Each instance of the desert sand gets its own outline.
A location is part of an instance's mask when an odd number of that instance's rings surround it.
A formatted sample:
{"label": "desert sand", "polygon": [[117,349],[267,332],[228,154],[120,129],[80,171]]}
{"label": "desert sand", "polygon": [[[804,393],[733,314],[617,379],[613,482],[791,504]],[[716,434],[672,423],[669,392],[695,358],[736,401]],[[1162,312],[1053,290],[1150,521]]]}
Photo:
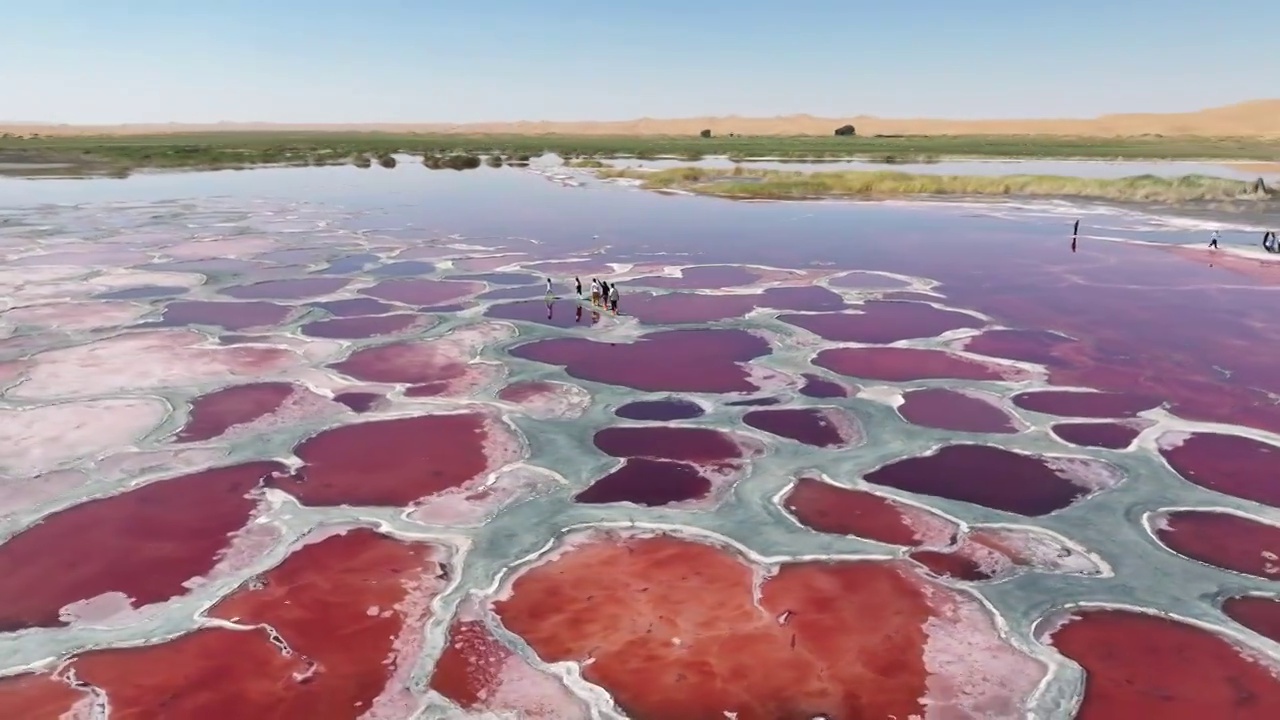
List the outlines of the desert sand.
{"label": "desert sand", "polygon": [[570,122],[533,121],[454,124],[402,123],[368,124],[290,124],[250,123],[90,125],[59,125],[0,121],[0,131],[25,135],[76,135],[99,134],[116,135],[194,132],[353,131],[479,134],[645,135],[691,135],[707,127],[717,134],[738,133],[749,135],[827,135],[844,123],[854,124],[859,134],[992,135],[1038,134],[1045,135],[1109,137],[1147,135],[1194,135],[1216,137],[1280,137],[1280,99],[1252,101],[1191,112],[1160,114],[1112,114],[1089,119],[1013,119],[991,120],[893,119],[865,116],[826,118],[803,114],[757,118],[735,116],[670,119],[643,118],[626,121],[592,121]]}

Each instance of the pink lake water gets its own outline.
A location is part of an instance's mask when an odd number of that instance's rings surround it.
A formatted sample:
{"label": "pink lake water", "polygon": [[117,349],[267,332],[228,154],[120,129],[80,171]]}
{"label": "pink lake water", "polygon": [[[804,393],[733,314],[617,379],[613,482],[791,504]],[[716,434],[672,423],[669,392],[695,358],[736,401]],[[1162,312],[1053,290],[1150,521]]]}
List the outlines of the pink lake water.
{"label": "pink lake water", "polygon": [[[0,180],[0,290],[0,442],[0,687],[0,718],[91,717],[95,701],[131,718],[168,706],[176,717],[547,718],[1274,718],[1280,711],[1275,603],[1280,602],[1280,403],[1280,376],[1264,347],[1280,347],[1280,263],[1196,248],[1208,226],[1139,209],[1058,203],[748,203],[656,194],[592,181],[570,188],[529,170],[432,171],[408,162],[393,171],[339,167],[136,176],[125,180]],[[576,297],[573,275],[615,282],[622,296],[617,315]],[[1247,246],[1245,226],[1223,234],[1227,249]],[[1069,247],[1074,218],[1084,218],[1078,250]]]}

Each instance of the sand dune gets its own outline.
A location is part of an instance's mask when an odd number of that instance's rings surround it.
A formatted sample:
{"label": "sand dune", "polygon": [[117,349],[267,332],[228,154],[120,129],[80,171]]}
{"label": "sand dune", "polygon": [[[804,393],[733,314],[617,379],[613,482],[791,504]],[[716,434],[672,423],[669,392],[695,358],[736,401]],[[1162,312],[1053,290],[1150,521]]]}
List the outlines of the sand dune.
{"label": "sand dune", "polygon": [[732,116],[671,119],[644,118],[626,121],[594,122],[565,122],[531,121],[460,124],[391,123],[381,124],[283,124],[261,123],[149,124],[99,126],[54,125],[38,123],[0,123],[0,131],[19,134],[64,135],[108,134],[115,135],[195,132],[344,131],[500,134],[637,135],[690,135],[708,127],[718,134],[733,132],[748,135],[827,135],[840,125],[852,122],[860,134],[916,134],[939,135],[997,134],[1035,134],[1109,137],[1157,134],[1229,137],[1280,137],[1280,99],[1253,101],[1192,112],[1161,114],[1115,114],[1085,119],[965,120],[927,119],[894,119],[864,116],[825,118],[804,114],[758,118]]}

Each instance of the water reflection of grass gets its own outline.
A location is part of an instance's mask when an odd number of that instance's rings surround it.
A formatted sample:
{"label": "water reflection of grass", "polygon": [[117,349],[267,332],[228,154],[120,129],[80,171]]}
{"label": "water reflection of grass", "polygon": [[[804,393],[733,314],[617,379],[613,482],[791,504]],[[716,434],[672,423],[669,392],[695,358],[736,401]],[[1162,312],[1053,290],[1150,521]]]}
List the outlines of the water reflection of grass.
{"label": "water reflection of grass", "polygon": [[676,189],[730,198],[794,198],[849,197],[882,198],[914,196],[1019,196],[1072,197],[1122,201],[1169,203],[1250,199],[1275,199],[1275,192],[1255,193],[1253,183],[1197,175],[1169,178],[1147,175],[1110,179],[1039,175],[979,176],[917,174],[889,171],[799,172],[748,168],[739,165],[730,170],[690,167],[653,171],[630,169],[606,169],[598,171],[599,177],[640,179],[648,189]]}
{"label": "water reflection of grass", "polygon": [[1122,138],[1036,136],[753,137],[713,138],[665,136],[442,135],[377,133],[230,132],[226,133],[18,138],[0,138],[0,157],[15,162],[71,162],[83,168],[105,171],[138,168],[213,168],[264,165],[332,165],[348,163],[354,156],[382,157],[394,153],[447,157],[463,155],[509,157],[525,163],[532,157],[552,152],[566,158],[633,157],[643,159],[666,157],[695,160],[712,154],[738,160],[757,158],[820,160],[827,159],[859,159],[890,164],[928,162],[950,157],[1130,159],[1200,159],[1280,161],[1280,140],[1149,136]]}

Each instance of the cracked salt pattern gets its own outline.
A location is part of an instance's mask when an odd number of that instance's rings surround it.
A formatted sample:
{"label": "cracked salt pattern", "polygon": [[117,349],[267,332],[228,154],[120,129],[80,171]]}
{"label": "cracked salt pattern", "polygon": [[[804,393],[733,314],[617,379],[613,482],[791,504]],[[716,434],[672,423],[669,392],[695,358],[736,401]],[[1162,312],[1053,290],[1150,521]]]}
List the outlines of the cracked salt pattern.
{"label": "cracked salt pattern", "polygon": [[[1276,580],[1222,569],[1164,547],[1174,510],[1210,509],[1280,526],[1280,510],[1183,481],[1159,453],[1196,433],[1225,433],[1280,446],[1280,410],[1246,402],[1222,411],[1212,393],[1280,393],[1275,378],[1241,364],[1230,381],[1188,379],[1140,417],[1139,436],[1122,451],[1071,445],[1048,431],[1064,417],[1020,408],[1010,398],[1027,390],[1103,383],[1132,359],[1104,355],[1125,324],[1092,307],[1042,329],[1029,309],[1005,310],[1047,277],[1085,293],[1121,292],[1145,261],[1173,312],[1183,307],[1179,284],[1241,308],[1280,292],[1280,267],[1262,280],[1210,271],[1164,250],[1099,241],[1069,270],[1058,208],[819,204],[740,204],[653,194],[510,169],[446,175],[413,168],[384,173],[328,168],[79,181],[0,181],[0,247],[10,259],[0,276],[0,446],[0,532],[6,540],[69,507],[207,468],[275,458],[289,468],[254,491],[249,523],[221,548],[213,571],[186,580],[184,592],[139,611],[122,591],[101,592],[61,608],[64,625],[0,632],[0,675],[45,671],[86,650],[146,644],[217,624],[205,610],[335,529],[356,524],[449,551],[441,576],[418,580],[393,610],[403,621],[381,686],[364,706],[325,717],[430,718],[525,712],[532,716],[625,717],[610,693],[609,659],[545,662],[536,646],[505,629],[492,602],[520,597],[512,582],[605,540],[588,528],[686,537],[752,563],[756,609],[780,566],[814,560],[882,561],[912,552],[863,537],[811,531],[782,509],[781,499],[799,476],[874,493],[955,523],[996,578],[982,583],[909,576],[935,614],[923,625],[923,717],[1071,717],[1080,708],[1086,661],[1068,662],[1048,644],[1044,623],[1077,606],[1127,608],[1178,618],[1232,640],[1251,661],[1280,668],[1280,644],[1233,623],[1219,608],[1221,598],[1277,593]],[[467,479],[402,506],[299,502],[317,481],[293,450],[334,427],[433,414],[476,412],[489,419]],[[692,401],[707,411],[675,424],[736,432],[752,451],[721,467],[696,465],[715,480],[709,498],[654,507],[572,500],[620,463],[592,445],[597,431],[626,424],[613,411],[630,402],[669,399]],[[1050,470],[1089,491],[1078,503],[1035,517],[864,482],[874,469],[958,443],[993,445],[1051,460]],[[890,343],[824,341],[795,318],[833,312],[744,304],[733,296],[815,286],[829,289],[851,312],[902,291],[930,292],[932,308],[961,311],[977,325],[924,336],[894,327]],[[1003,369],[987,380],[887,379],[844,375],[857,363],[814,365],[821,350],[883,347],[964,352]],[[299,386],[294,402],[190,447],[174,444],[195,399],[228,386],[275,382]],[[673,327],[746,330],[768,342],[770,353],[741,362],[709,346],[684,367],[628,367],[630,344]],[[1009,414],[1013,433],[960,433],[910,424],[898,412],[904,393],[925,388],[964,389]],[[273,282],[255,296],[287,309],[244,344],[225,344],[234,333],[215,326],[156,327],[169,301],[213,303],[239,320],[226,290]],[[743,417],[771,409],[729,404],[768,395],[786,409],[815,409],[837,424],[848,445],[817,447],[754,428]],[[421,320],[390,336],[317,338],[303,329],[332,318],[325,305],[372,301]],[[1080,342],[1040,363],[980,350],[973,338],[1003,325],[1050,330]],[[494,678],[471,703],[431,677],[457,623],[480,623],[456,645],[468,662]],[[619,316],[583,307],[582,322],[538,322],[540,312],[574,316],[572,273],[604,275],[622,291]],[[708,318],[642,323],[626,314],[629,296],[698,293]],[[590,377],[654,377],[667,382],[739,374],[756,392],[643,392]],[[1194,238],[1151,216],[1108,214],[1109,235],[1131,233],[1175,245]],[[556,337],[595,340],[557,365],[525,359],[511,350]],[[1230,358],[1240,324],[1188,313],[1185,324]],[[555,271],[553,309],[536,285],[529,301],[507,284],[513,272],[539,280]],[[1280,342],[1280,324],[1265,314],[1247,315],[1254,342]],[[850,397],[807,397],[805,375],[850,386]],[[1227,547],[1208,557],[1239,551],[1271,573],[1280,547]],[[535,305],[533,316],[486,317],[509,297]],[[89,716],[96,702],[77,695],[51,716]],[[938,250],[935,234],[963,236],[963,255]],[[669,645],[697,648],[697,624],[681,629]],[[351,392],[369,396],[359,415],[333,398]],[[422,298],[463,303],[458,311],[421,310]],[[407,342],[406,350],[360,355],[362,349]],[[360,374],[352,357],[383,357]],[[1252,690],[1276,703],[1280,685]],[[743,719],[764,716],[746,707],[730,711]]]}

